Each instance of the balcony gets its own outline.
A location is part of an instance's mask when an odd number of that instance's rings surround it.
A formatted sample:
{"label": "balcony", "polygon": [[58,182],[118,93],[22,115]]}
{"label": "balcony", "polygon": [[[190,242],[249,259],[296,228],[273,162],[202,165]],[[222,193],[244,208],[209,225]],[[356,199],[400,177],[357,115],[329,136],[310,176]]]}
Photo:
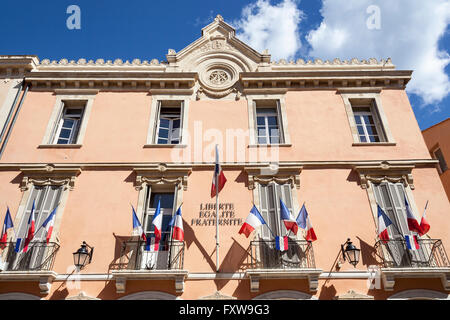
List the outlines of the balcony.
{"label": "balcony", "polygon": [[314,292],[317,291],[318,283],[318,278],[323,270],[317,269],[316,270],[312,243],[304,240],[298,240],[288,239],[288,250],[283,252],[276,249],[275,240],[259,240],[251,242],[250,251],[250,262],[247,264],[251,267],[245,272],[250,277],[251,291],[255,292],[259,291],[259,279],[308,279],[310,290]]}
{"label": "balcony", "polygon": [[175,288],[176,292],[184,292],[184,281],[187,276],[188,272],[183,270],[184,262],[184,254],[185,246],[184,242],[176,241],[171,241],[160,245],[159,251],[154,251],[146,250],[146,243],[143,241],[126,241],[121,244],[119,261],[112,272],[113,278],[116,282],[116,287],[117,293],[124,293],[126,290],[126,280],[164,280],[171,279],[175,280]]}
{"label": "balcony", "polygon": [[56,277],[56,273],[52,271],[56,255],[59,249],[59,244],[52,242],[48,244],[45,242],[30,242],[27,252],[23,252],[19,253],[15,251],[16,242],[7,242],[1,254],[0,269],[0,281],[39,281],[39,285],[42,294],[46,294],[50,291],[51,284]]}
{"label": "balcony", "polygon": [[418,239],[419,246],[419,250],[408,250],[405,239],[396,239],[385,242],[380,240],[374,245],[378,256],[381,260],[381,274],[385,290],[392,291],[394,288],[396,278],[440,278],[445,289],[450,291],[450,265],[446,251],[440,239]]}

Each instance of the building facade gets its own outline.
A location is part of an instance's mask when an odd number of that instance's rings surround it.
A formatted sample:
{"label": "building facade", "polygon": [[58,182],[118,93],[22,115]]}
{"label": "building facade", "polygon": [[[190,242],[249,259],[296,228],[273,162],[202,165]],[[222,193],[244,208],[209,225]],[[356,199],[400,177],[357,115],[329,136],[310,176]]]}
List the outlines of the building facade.
{"label": "building facade", "polygon": [[422,131],[424,139],[432,158],[437,159],[439,162],[437,169],[448,198],[450,200],[450,172],[447,164],[450,158],[450,118],[447,119]]}
{"label": "building facade", "polygon": [[[450,288],[450,266],[446,252],[450,242],[448,217],[450,206],[436,170],[437,161],[431,157],[424,142],[405,91],[413,71],[397,70],[390,60],[272,61],[269,52],[259,53],[238,39],[233,28],[219,16],[202,30],[202,37],[178,52],[169,48],[166,61],[96,61],[40,60],[33,56],[0,56],[0,112],[2,128],[0,163],[0,193],[4,210],[9,206],[14,225],[1,252],[0,299],[395,299],[426,298],[447,299]],[[289,234],[280,219],[280,200],[295,218],[304,204],[317,236],[316,242],[304,241],[304,231]],[[415,218],[420,220],[425,203],[429,201],[426,217],[432,229],[418,240],[419,250],[407,250],[404,235],[411,235],[407,225],[405,198]],[[219,195],[219,251],[216,250],[215,199],[210,193],[214,169],[216,144],[227,183]],[[133,234],[132,205],[148,239],[155,239],[152,220],[159,205],[162,216],[162,238],[158,251],[148,249],[138,234]],[[266,221],[247,238],[238,232],[254,204]],[[75,269],[73,255],[84,241],[94,249],[91,259],[81,270]],[[391,239],[385,243],[378,239],[378,204],[394,223],[387,228]],[[185,241],[173,240],[169,222],[181,206]],[[344,257],[341,247],[349,238],[360,251],[360,261],[354,266]],[[18,239],[26,239],[31,213],[35,216],[36,232],[26,251]],[[47,244],[47,230],[41,226],[56,207],[53,230]],[[289,236],[288,250],[276,250],[274,236]]]}

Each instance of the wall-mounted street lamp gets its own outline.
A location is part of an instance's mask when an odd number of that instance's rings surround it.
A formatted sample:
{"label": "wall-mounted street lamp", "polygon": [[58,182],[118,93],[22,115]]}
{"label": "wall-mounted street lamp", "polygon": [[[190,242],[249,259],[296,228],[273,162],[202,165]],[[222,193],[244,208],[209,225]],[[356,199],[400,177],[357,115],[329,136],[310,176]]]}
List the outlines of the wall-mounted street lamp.
{"label": "wall-mounted street lamp", "polygon": [[[343,258],[344,261],[348,260],[350,264],[352,264],[355,268],[359,261],[360,255],[360,249],[356,248],[352,243],[349,237],[346,242],[342,245],[341,246],[341,250]],[[345,248],[343,247],[346,246]]]}
{"label": "wall-mounted street lamp", "polygon": [[81,270],[86,264],[91,262],[94,248],[89,246],[84,240],[81,246],[77,251],[73,253],[74,263],[74,264],[77,268]]}

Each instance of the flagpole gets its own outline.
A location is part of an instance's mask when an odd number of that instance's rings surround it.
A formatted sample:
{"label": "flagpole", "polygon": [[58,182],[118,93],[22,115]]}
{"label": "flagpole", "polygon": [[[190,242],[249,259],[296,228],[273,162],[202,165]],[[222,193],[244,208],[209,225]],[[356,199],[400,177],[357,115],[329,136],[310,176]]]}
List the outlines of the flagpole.
{"label": "flagpole", "polygon": [[[219,183],[218,185],[219,177],[219,173],[215,174],[215,179],[216,199],[216,272],[219,272],[219,216],[218,212],[219,206]],[[216,166],[218,166],[218,160],[219,162],[217,151],[218,153],[218,145],[216,145]]]}

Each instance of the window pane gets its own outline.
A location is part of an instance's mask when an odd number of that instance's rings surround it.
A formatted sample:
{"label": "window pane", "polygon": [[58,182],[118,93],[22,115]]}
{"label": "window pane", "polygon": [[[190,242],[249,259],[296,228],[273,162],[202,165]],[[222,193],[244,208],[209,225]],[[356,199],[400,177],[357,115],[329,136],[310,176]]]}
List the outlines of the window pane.
{"label": "window pane", "polygon": [[272,108],[257,108],[256,110],[257,114],[268,113],[275,114],[276,116],[276,109]]}
{"label": "window pane", "polygon": [[180,123],[182,122],[178,119],[176,120],[174,120],[173,123],[173,128],[180,128]]}
{"label": "window pane", "polygon": [[360,137],[360,141],[363,142],[367,142],[366,137],[361,135],[358,137]]}
{"label": "window pane", "polygon": [[279,144],[280,142],[280,140],[278,136],[271,136],[270,139],[271,144]]}
{"label": "window pane", "polygon": [[160,138],[158,140],[158,144],[168,144],[168,140]]}
{"label": "window pane", "polygon": [[374,124],[373,117],[369,115],[365,115],[363,116],[364,120],[364,121],[366,125],[370,124]]}
{"label": "window pane", "polygon": [[359,115],[355,115],[355,118],[356,124],[361,124],[361,119]]}
{"label": "window pane", "polygon": [[160,128],[164,128],[168,129],[169,128],[170,120],[162,118],[160,120]]}
{"label": "window pane", "polygon": [[364,135],[365,133],[363,127],[360,125],[358,125],[357,128],[358,132],[360,135]]}
{"label": "window pane", "polygon": [[75,121],[76,120],[68,119],[64,119],[63,126],[63,128],[67,128],[72,129],[74,127]]}
{"label": "window pane", "polygon": [[263,117],[257,117],[257,125],[265,125],[265,118]]}
{"label": "window pane", "polygon": [[369,135],[376,135],[378,134],[375,126],[371,125],[367,126],[366,125],[366,129]]}
{"label": "window pane", "polygon": [[58,139],[57,145],[58,144],[68,144],[69,142],[69,140],[65,139]]}
{"label": "window pane", "polygon": [[159,133],[159,138],[163,138],[168,139],[169,134],[169,130],[164,128],[160,128]]}
{"label": "window pane", "polygon": [[62,138],[69,139],[71,132],[71,130],[69,129],[62,129],[60,133],[60,138]]}
{"label": "window pane", "polygon": [[153,193],[152,192],[150,204],[151,202],[151,208],[157,209],[158,202],[159,200],[161,204],[161,208],[168,208],[173,209],[173,205],[174,195],[173,193]]}
{"label": "window pane", "polygon": [[268,119],[268,125],[271,126],[277,126],[277,117],[275,116],[269,116]]}
{"label": "window pane", "polygon": [[264,129],[258,129],[258,136],[261,137],[266,137],[266,130]]}
{"label": "window pane", "polygon": [[261,144],[267,144],[267,140],[266,137],[258,137],[258,143]]}
{"label": "window pane", "polygon": [[377,136],[369,136],[370,142],[380,142],[379,137]]}

